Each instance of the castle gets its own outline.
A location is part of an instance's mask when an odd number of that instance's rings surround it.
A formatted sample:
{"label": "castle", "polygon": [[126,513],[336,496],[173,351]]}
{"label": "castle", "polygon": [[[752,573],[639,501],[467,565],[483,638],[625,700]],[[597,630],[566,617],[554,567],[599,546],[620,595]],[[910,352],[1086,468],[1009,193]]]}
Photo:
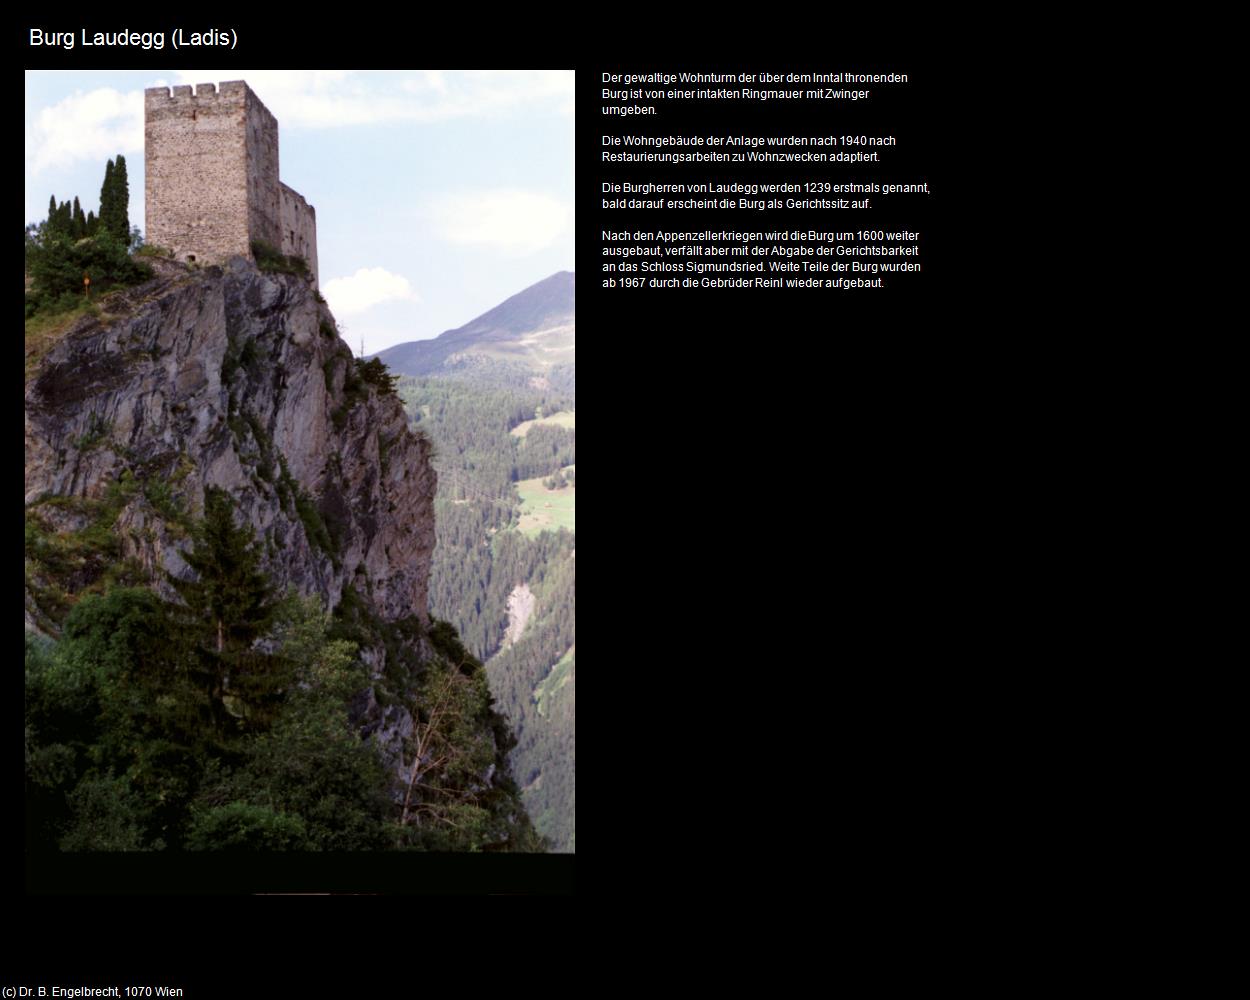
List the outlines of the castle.
{"label": "castle", "polygon": [[244,81],[195,86],[156,87],[145,90],[145,241],[171,249],[178,260],[215,264],[234,254],[251,258],[251,241],[260,239],[287,254],[299,255],[307,261],[316,285],[318,278],[315,211],[303,197],[279,180],[278,122]]}

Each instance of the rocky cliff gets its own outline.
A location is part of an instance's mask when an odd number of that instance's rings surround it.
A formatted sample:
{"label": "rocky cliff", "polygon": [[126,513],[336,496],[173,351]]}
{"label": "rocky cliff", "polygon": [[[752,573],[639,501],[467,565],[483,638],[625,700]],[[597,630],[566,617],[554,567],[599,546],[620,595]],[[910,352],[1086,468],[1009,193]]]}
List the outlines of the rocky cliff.
{"label": "rocky cliff", "polygon": [[[239,257],[225,267],[193,271],[165,263],[158,279],[114,297],[106,314],[79,322],[48,354],[26,388],[25,499],[62,529],[82,527],[83,511],[73,505],[46,503],[51,497],[102,500],[126,473],[147,488],[134,491],[121,507],[115,524],[124,557],[151,571],[160,566],[182,576],[185,537],[170,509],[201,510],[206,485],[226,488],[265,546],[268,571],[279,588],[292,586],[337,605],[346,584],[360,582],[383,620],[426,614],[429,569],[434,540],[433,498],[436,484],[427,441],[409,432],[402,406],[395,396],[381,396],[357,380],[350,350],[337,334],[333,318],[306,282],[294,276],[262,273]],[[48,623],[37,602],[28,604],[28,622]]]}
{"label": "rocky cliff", "polygon": [[[433,504],[436,482],[427,439],[409,431],[400,400],[363,381],[331,315],[310,284],[297,276],[263,273],[240,257],[221,267],[200,269],[158,260],[156,279],[103,300],[99,315],[80,318],[28,372],[25,396],[26,627],[52,635],[80,595],[117,585],[148,586],[172,600],[167,572],[184,579],[194,574],[182,558],[209,486],[226,489],[263,550],[265,568],[278,589],[319,595],[328,607],[351,606],[362,639],[360,653],[375,683],[357,699],[355,711],[362,733],[375,735],[391,768],[403,775],[404,740],[412,731],[414,706],[394,662],[399,653],[411,665],[432,654],[426,593],[435,538]],[[493,722],[482,737],[495,742]]]}

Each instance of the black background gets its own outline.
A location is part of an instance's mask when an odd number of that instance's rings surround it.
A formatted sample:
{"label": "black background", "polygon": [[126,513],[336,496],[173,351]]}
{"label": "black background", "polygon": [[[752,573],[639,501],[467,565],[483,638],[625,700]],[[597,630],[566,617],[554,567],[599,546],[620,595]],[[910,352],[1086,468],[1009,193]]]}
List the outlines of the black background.
{"label": "black background", "polygon": [[[861,820],[839,832],[856,851],[894,842],[897,824],[863,816],[889,752],[849,770],[830,769],[845,734],[889,722],[873,671],[895,669],[887,660],[926,622],[907,613],[913,593],[935,582],[934,558],[953,544],[944,516],[963,474],[952,430],[965,412],[960,371],[967,350],[956,302],[976,276],[953,259],[960,208],[951,202],[959,44],[938,24],[885,15],[867,24],[780,10],[717,23],[718,14],[648,16],[646,29],[623,31],[627,10],[591,23],[549,11],[452,30],[374,18],[336,30],[312,16],[266,26],[208,10],[180,9],[147,21],[50,18],[35,23],[52,31],[236,27],[241,43],[236,52],[21,50],[26,68],[569,68],[577,70],[577,267],[582,285],[578,319],[583,429],[595,439],[602,477],[617,480],[587,493],[580,529],[587,539],[581,627],[600,648],[590,685],[583,805],[583,887],[634,897],[760,886],[724,854],[781,866],[780,846],[829,805],[827,782]],[[671,218],[602,211],[600,179],[669,179],[661,165],[603,168],[599,136],[610,130],[678,132],[676,108],[652,118],[605,119],[599,112],[603,72],[907,71],[911,83],[876,88],[867,102],[782,103],[699,106],[697,130],[738,134],[895,134],[900,146],[882,150],[889,165],[752,166],[749,178],[928,181],[932,194],[861,213],[678,213]],[[896,275],[886,290],[612,290],[600,288],[600,229],[699,227],[721,228],[910,228],[922,231],[921,275]],[[17,892],[300,890],[570,892],[575,858],[498,859],[500,870],[472,875],[434,859],[339,860],[331,880],[286,864],[166,870],[138,859],[55,862],[30,857]],[[685,179],[734,179],[727,165],[674,168]],[[803,788],[778,775],[796,754],[809,758]],[[926,696],[921,686],[890,710],[908,715]]]}
{"label": "black background", "polygon": [[[714,289],[661,291],[661,297],[628,292],[598,297],[615,307],[634,298],[652,308],[673,308],[678,298],[705,309],[735,313],[742,309],[764,314],[829,311],[833,326],[841,309],[865,306],[885,311],[924,294],[940,280],[940,272],[930,280],[929,220],[932,195],[797,194],[748,196],[759,198],[871,198],[869,210],[770,209],[622,210],[602,207],[602,200],[632,196],[602,192],[600,182],[802,182],[806,181],[908,183],[927,180],[939,161],[932,127],[939,83],[929,69],[902,57],[883,63],[833,59],[826,62],[786,61],[779,67],[763,57],[735,62],[698,61],[694,68],[681,61],[681,70],[732,75],[755,73],[756,83],[625,85],[601,82],[603,73],[674,71],[672,66],[620,63],[578,75],[579,126],[590,127],[597,120],[600,134],[581,135],[579,148],[592,189],[581,193],[581,205],[599,210],[598,227],[613,230],[814,230],[907,229],[921,232],[921,273],[884,275],[888,290]],[[649,136],[896,136],[898,146],[806,147],[754,147],[763,152],[878,152],[881,163],[603,163],[599,152],[660,152],[659,148],[603,144],[603,136],[623,134]],[[601,99],[603,89],[740,89],[801,91],[826,88],[870,91],[870,98],[859,100],[631,100],[624,103],[656,106],[657,114],[621,117],[602,115],[601,106],[623,102]],[[758,73],[776,71],[823,73],[844,70],[865,73],[908,72],[908,84],[798,84],[758,82]],[[665,147],[664,151],[742,153],[748,146]],[[640,198],[738,198],[743,195],[644,195]],[[932,247],[935,265],[940,258],[941,232]],[[584,273],[583,293],[599,283]],[[878,277],[860,272],[842,272],[845,277]],[[784,276],[805,277],[801,271]]]}

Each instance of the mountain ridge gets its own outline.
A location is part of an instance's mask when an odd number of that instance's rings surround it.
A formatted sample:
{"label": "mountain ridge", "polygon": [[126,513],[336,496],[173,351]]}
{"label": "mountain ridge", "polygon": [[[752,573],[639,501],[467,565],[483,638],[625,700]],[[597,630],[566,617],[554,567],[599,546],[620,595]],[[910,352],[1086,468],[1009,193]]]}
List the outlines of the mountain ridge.
{"label": "mountain ridge", "polygon": [[462,365],[468,356],[477,355],[491,360],[522,365],[540,373],[556,365],[573,362],[575,300],[575,272],[560,271],[522,290],[460,327],[445,331],[434,338],[398,344],[368,356],[380,358],[393,373],[415,376],[445,373]]}

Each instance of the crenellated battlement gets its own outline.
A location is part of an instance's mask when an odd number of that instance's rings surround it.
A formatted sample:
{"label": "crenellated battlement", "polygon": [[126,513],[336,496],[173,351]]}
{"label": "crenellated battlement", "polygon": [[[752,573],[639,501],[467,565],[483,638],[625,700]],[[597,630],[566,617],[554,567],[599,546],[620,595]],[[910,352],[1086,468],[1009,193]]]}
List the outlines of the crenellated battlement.
{"label": "crenellated battlement", "polygon": [[202,83],[194,86],[185,85],[145,88],[145,104],[158,102],[172,103],[183,101],[214,101],[224,99],[235,102],[245,99],[251,91],[245,81],[230,81],[219,84],[213,83]]}
{"label": "crenellated battlement", "polygon": [[304,256],[317,280],[315,214],[304,198],[279,181],[278,122],[244,80],[145,89],[146,230],[148,242],[171,248],[177,259],[199,263],[219,262],[234,254],[251,257],[251,241],[262,240],[289,254]]}

